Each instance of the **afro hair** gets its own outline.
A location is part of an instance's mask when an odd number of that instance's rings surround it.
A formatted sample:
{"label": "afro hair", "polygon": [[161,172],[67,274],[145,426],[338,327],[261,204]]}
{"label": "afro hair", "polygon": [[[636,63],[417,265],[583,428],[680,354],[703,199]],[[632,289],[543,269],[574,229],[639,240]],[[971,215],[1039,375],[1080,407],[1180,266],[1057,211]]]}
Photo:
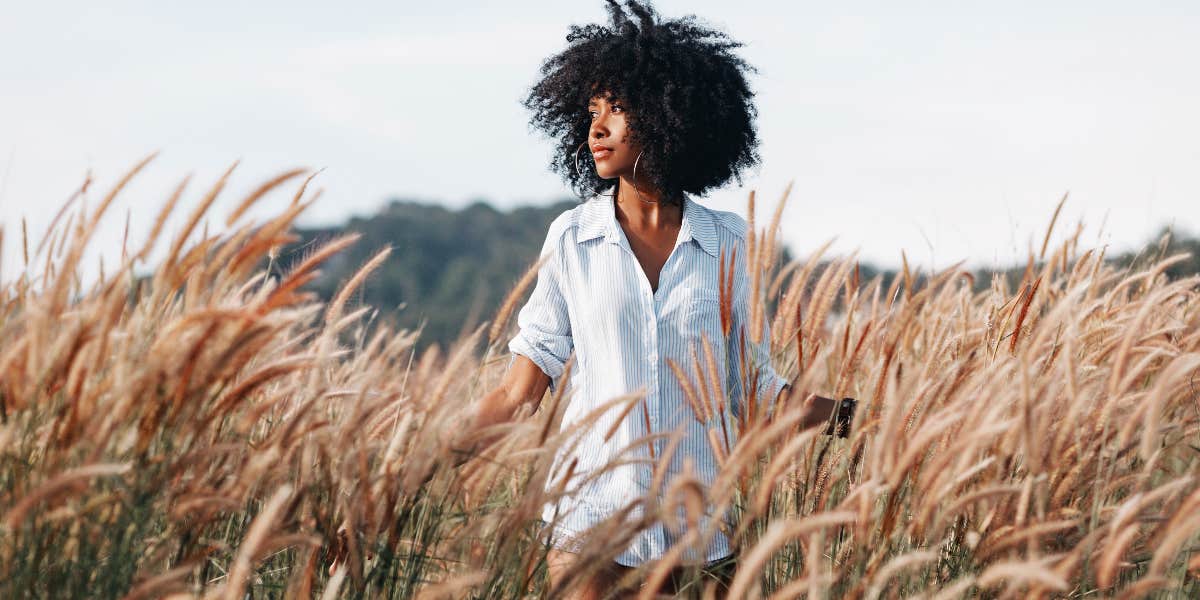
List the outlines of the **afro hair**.
{"label": "afro hair", "polygon": [[638,171],[662,194],[665,202],[679,205],[684,193],[700,196],[734,178],[741,184],[741,171],[760,162],[755,124],[756,111],[746,75],[757,70],[732,52],[743,45],[721,32],[698,23],[694,15],[663,21],[647,3],[627,0],[624,10],[618,0],[607,0],[610,25],[570,25],[566,49],[544,60],[539,77],[522,104],[533,113],[529,125],[558,143],[550,169],[561,175],[579,196],[612,191],[618,180],[598,177],[588,152],[581,153],[579,171],[575,166],[575,151],[587,141],[590,127],[589,100],[598,95],[623,102],[632,141],[643,149]]}

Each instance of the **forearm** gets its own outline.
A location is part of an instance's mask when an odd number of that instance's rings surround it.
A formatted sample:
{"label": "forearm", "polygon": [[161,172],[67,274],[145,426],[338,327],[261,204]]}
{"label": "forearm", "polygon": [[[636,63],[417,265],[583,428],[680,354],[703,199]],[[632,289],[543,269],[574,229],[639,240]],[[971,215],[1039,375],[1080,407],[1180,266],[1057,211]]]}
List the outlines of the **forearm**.
{"label": "forearm", "polygon": [[484,396],[476,406],[466,426],[456,433],[452,449],[455,454],[455,464],[460,465],[498,440],[502,434],[495,432],[484,432],[493,426],[506,422],[511,419],[516,407],[511,400],[509,391],[504,385],[500,385]]}

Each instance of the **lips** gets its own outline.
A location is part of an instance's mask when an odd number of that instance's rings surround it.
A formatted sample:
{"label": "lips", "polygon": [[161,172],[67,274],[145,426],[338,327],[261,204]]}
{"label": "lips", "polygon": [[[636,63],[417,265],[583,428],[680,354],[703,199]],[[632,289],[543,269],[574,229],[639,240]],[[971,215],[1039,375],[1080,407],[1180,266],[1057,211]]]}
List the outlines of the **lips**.
{"label": "lips", "polygon": [[611,148],[598,144],[594,144],[591,148],[594,159],[597,160],[609,157],[613,152]]}

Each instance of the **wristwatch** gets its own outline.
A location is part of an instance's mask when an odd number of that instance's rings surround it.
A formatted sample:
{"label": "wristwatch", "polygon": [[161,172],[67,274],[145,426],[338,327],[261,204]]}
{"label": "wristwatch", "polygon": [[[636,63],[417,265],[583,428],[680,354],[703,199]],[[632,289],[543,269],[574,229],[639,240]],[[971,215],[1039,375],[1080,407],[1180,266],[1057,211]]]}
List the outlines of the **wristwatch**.
{"label": "wristwatch", "polygon": [[846,397],[839,402],[836,412],[836,417],[830,423],[825,432],[826,435],[833,435],[836,429],[837,437],[848,438],[857,404],[857,402],[854,398]]}

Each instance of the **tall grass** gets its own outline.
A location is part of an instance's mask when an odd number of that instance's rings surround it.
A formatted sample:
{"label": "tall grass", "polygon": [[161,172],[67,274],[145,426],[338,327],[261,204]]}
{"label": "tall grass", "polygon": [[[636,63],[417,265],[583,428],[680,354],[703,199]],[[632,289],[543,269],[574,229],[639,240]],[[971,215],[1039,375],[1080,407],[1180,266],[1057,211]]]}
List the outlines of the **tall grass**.
{"label": "tall grass", "polygon": [[[584,559],[558,590],[547,586],[539,519],[542,503],[564,492],[564,473],[550,472],[555,452],[576,438],[555,426],[568,399],[563,389],[507,427],[503,441],[456,470],[451,447],[474,402],[502,377],[511,313],[537,273],[532,265],[494,319],[447,349],[414,353],[415,333],[373,325],[374,309],[346,302],[388,255],[382,249],[325,306],[304,288],[325,260],[356,241],[352,233],[310,251],[276,276],[292,223],[314,199],[300,170],[282,173],[239,202],[220,233],[198,230],[231,172],[203,192],[149,278],[134,277],[187,191],[186,179],[164,204],[147,241],[85,290],[79,275],[88,240],[107,208],[149,159],[122,178],[91,212],[73,197],[35,249],[21,228],[26,267],[0,289],[0,595],[47,597],[557,597],[618,553],[650,519],[694,523],[706,503],[730,511],[738,561],[731,597],[1066,597],[1200,594],[1200,326],[1197,278],[1169,281],[1161,273],[1176,256],[1139,271],[1116,270],[1095,250],[1079,249],[1079,233],[1031,258],[1024,279],[1012,289],[1000,278],[985,292],[973,293],[968,274],[956,268],[919,277],[908,269],[885,289],[881,280],[861,281],[852,258],[824,259],[822,250],[801,263],[777,266],[775,242],[782,202],[766,232],[753,227],[748,259],[755,293],[779,299],[774,316],[756,306],[754,316],[772,323],[774,365],[799,388],[861,400],[856,424],[846,440],[797,430],[800,396],[770,416],[752,412],[734,420],[712,385],[712,349],[700,348],[692,365],[674,365],[698,419],[711,423],[722,469],[713,487],[665,469],[673,446],[665,443],[643,519],[613,517],[582,539]],[[636,572],[637,580],[663,581],[691,543],[703,545],[713,532],[691,527],[678,546]],[[265,194],[295,184],[291,206],[264,223],[246,223],[246,212]],[[613,399],[609,409],[640,419],[632,396]],[[711,598],[713,586],[694,584],[683,593]]]}

